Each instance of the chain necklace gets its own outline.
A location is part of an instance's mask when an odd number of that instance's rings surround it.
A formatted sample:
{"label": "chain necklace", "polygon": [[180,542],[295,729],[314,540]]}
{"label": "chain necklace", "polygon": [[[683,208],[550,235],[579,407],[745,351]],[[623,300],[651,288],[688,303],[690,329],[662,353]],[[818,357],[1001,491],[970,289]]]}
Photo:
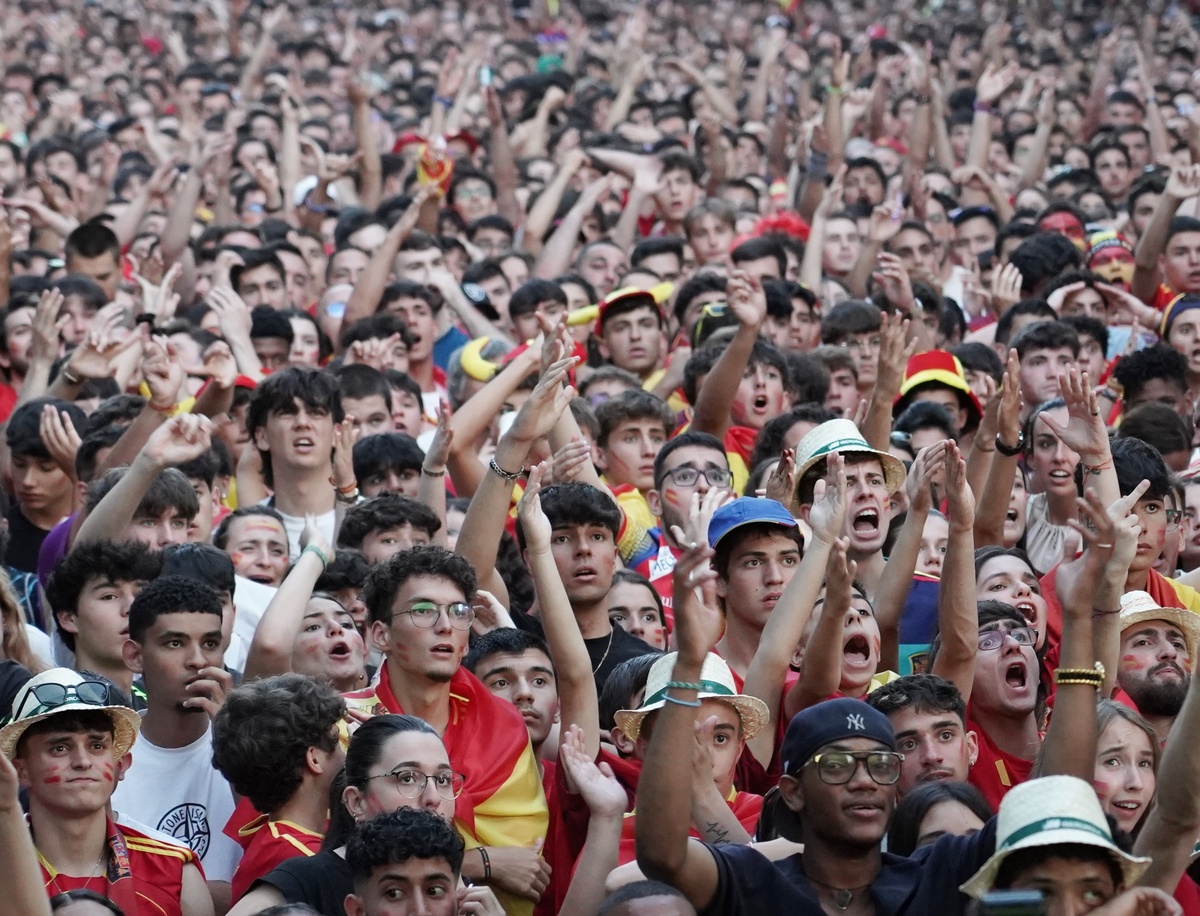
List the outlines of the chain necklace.
{"label": "chain necklace", "polygon": [[592,671],[593,675],[597,673],[607,658],[612,647],[615,634],[616,626],[611,626],[609,639],[605,651],[600,660]]}
{"label": "chain necklace", "polygon": [[[103,875],[103,871],[95,874],[105,861],[109,851],[107,845],[90,871],[91,873],[85,880],[81,889],[88,889],[91,881]],[[50,882],[56,890],[60,893],[66,892],[61,886],[58,881],[60,873],[51,864],[39,850],[38,855],[48,872],[54,872]]]}

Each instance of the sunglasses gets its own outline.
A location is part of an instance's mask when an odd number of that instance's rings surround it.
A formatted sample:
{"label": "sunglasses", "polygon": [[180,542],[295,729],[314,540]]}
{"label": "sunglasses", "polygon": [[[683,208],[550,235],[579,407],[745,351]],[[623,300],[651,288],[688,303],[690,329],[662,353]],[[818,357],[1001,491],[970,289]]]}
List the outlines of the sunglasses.
{"label": "sunglasses", "polygon": [[[52,709],[65,705],[73,699],[82,704],[96,706],[108,706],[109,687],[107,683],[93,680],[85,680],[76,685],[65,685],[50,683],[33,686],[18,708],[14,709],[11,721],[18,721],[24,718],[42,714]],[[32,709],[28,708],[31,700],[37,701]]]}

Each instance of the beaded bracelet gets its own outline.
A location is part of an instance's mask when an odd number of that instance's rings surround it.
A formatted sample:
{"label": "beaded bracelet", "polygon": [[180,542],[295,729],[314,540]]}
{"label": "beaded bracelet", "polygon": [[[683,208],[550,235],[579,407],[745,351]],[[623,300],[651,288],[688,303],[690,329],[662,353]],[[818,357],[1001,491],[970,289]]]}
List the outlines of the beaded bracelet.
{"label": "beaded bracelet", "polygon": [[477,847],[480,854],[484,869],[484,879],[488,881],[491,877],[491,869],[489,857],[484,847],[482,846]]}
{"label": "beaded bracelet", "polygon": [[445,477],[446,471],[444,468],[439,471],[432,471],[422,466],[419,472],[424,476],[434,478]]}
{"label": "beaded bracelet", "polygon": [[302,551],[302,553],[312,553],[320,559],[324,567],[327,567],[329,563],[329,558],[324,551],[319,548],[315,545],[309,544]]}
{"label": "beaded bracelet", "polygon": [[700,691],[704,689],[704,684],[697,682],[669,681],[666,686],[666,689],[682,689]]}

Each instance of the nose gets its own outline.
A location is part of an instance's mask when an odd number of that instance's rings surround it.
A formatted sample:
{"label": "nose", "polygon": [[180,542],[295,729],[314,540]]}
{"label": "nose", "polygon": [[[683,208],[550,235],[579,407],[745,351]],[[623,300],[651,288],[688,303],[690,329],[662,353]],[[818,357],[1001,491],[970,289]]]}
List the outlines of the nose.
{"label": "nose", "polygon": [[924,737],[921,742],[920,749],[920,758],[922,763],[930,765],[931,767],[939,765],[944,761],[944,756],[942,745],[935,740],[932,735]]}
{"label": "nose", "polygon": [[449,633],[452,629],[448,610],[442,608],[439,612],[435,628],[438,633]]}
{"label": "nose", "polygon": [[1174,660],[1178,654],[1174,645],[1167,640],[1163,640],[1158,655],[1159,658],[1165,660]]}
{"label": "nose", "polygon": [[186,662],[189,669],[198,670],[206,666],[207,660],[202,651],[200,643],[196,642],[192,644]]}
{"label": "nose", "polygon": [[1025,581],[1018,581],[1014,589],[1014,595],[1020,597],[1028,597],[1033,594],[1032,589]]}
{"label": "nose", "polygon": [[765,571],[765,581],[772,584],[784,581],[783,565],[776,561],[771,561],[766,564]]}
{"label": "nose", "polygon": [[516,679],[514,686],[513,695],[514,699],[532,699],[533,695],[532,687],[529,678],[521,677]]}
{"label": "nose", "polygon": [[91,766],[91,759],[86,746],[85,742],[76,742],[71,746],[68,757],[69,763],[72,769],[86,770]]}
{"label": "nose", "polygon": [[1140,766],[1135,765],[1126,768],[1126,774],[1125,787],[1131,789],[1141,789],[1144,784]]}
{"label": "nose", "polygon": [[657,451],[655,444],[649,436],[643,436],[640,441],[642,456],[652,458],[656,455]]}
{"label": "nose", "polygon": [[586,538],[581,538],[577,543],[575,549],[575,555],[578,557],[589,557],[592,552],[591,542]]}

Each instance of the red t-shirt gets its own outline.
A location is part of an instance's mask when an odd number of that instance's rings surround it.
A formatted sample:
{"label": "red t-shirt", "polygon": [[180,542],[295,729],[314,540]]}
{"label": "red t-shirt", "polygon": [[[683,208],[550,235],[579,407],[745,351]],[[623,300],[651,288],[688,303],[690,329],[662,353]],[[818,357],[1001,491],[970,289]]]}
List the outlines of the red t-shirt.
{"label": "red t-shirt", "polygon": [[[738,791],[729,803],[731,809],[743,827],[752,838],[755,834],[763,802],[763,796]],[[625,815],[623,822],[619,850],[618,865],[623,865],[636,860],[636,811]],[[700,835],[693,829],[689,829],[689,836],[700,840]]]}
{"label": "red t-shirt", "polygon": [[320,850],[323,836],[288,821],[270,821],[267,815],[261,815],[240,828],[234,825],[237,813],[224,832],[242,846],[244,853],[232,878],[232,900],[235,904],[257,881],[287,859],[299,856],[313,856]]}
{"label": "red t-shirt", "polygon": [[1002,799],[1010,788],[1030,778],[1034,761],[1017,757],[1002,750],[994,744],[986,733],[972,718],[968,707],[967,730],[975,732],[978,743],[978,754],[975,764],[970,768],[968,781],[980,791],[994,811],[998,811]]}
{"label": "red t-shirt", "polygon": [[88,888],[102,894],[120,905],[127,913],[150,914],[154,916],[182,916],[182,875],[186,864],[199,865],[193,852],[186,847],[159,841],[127,826],[117,827],[110,819],[106,825],[110,852],[109,867],[102,884],[96,876],[81,878],[56,873],[39,852],[38,858],[47,895],[51,898],[66,891]]}

